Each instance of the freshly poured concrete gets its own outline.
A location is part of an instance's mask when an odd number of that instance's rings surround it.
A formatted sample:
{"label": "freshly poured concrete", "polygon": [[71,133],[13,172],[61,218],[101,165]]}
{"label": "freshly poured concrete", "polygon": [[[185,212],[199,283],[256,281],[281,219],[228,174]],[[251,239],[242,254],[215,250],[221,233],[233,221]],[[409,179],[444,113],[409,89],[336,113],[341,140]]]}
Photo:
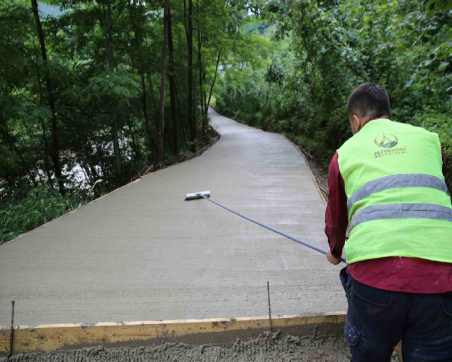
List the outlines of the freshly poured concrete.
{"label": "freshly poured concrete", "polygon": [[325,257],[239,218],[204,200],[184,202],[184,194],[211,189],[212,198],[251,217],[326,249],[327,245],[323,232],[324,203],[317,190],[306,162],[295,146],[280,135],[268,133],[236,123],[213,112],[211,116],[212,124],[221,135],[221,140],[199,157],[148,175],[75,211],[42,226],[0,247],[0,325],[8,326],[10,318],[10,300],[16,300],[16,324],[25,325],[76,322],[182,319],[264,315],[268,312],[266,282],[270,280],[272,314],[291,314],[345,311],[345,299],[337,278],[339,269],[328,264]]}

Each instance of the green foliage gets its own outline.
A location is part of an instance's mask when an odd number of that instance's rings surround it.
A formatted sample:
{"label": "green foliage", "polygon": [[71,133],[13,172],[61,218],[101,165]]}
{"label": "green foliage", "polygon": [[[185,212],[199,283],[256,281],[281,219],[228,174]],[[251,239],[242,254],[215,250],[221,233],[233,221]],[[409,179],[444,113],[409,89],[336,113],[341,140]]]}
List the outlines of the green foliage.
{"label": "green foliage", "polygon": [[[252,125],[287,134],[323,163],[350,134],[345,108],[346,98],[355,86],[368,80],[386,86],[391,96],[395,120],[415,123],[439,133],[445,150],[449,184],[451,179],[452,57],[452,9],[441,0],[346,0],[342,1],[324,0],[271,1],[267,0],[193,0],[193,55],[188,57],[188,0],[153,2],[118,0],[86,1],[49,0],[39,18],[43,29],[41,34],[29,0],[2,0],[0,4],[0,109],[0,190],[3,240],[43,222],[73,206],[72,196],[60,196],[46,188],[64,185],[76,195],[96,184],[95,197],[131,180],[151,165],[162,165],[199,146],[208,134],[206,123],[208,104],[214,90],[217,109]],[[164,23],[171,13],[173,47],[164,38]],[[82,182],[70,172],[75,167],[85,176]],[[171,5],[171,12],[163,12],[164,3]],[[169,61],[170,47],[173,51],[174,62]],[[59,166],[64,171],[58,181]],[[189,73],[194,81],[188,85]],[[191,134],[198,128],[197,137]],[[21,209],[22,202],[28,209]]]}
{"label": "green foliage", "polygon": [[18,235],[34,228],[63,214],[67,211],[79,205],[79,201],[77,197],[71,196],[63,196],[58,192],[45,186],[42,186],[31,189],[25,197],[19,198],[14,197],[0,204],[0,244],[14,238]]}
{"label": "green foliage", "polygon": [[[395,0],[385,1],[353,0],[339,1],[302,0],[290,2],[269,1],[263,9],[263,18],[248,21],[260,21],[267,25],[272,24],[263,34],[255,31],[253,36],[264,39],[268,44],[266,49],[256,51],[255,58],[248,67],[244,67],[242,59],[225,70],[217,96],[219,111],[237,115],[243,121],[256,126],[284,133],[303,146],[305,150],[325,165],[337,148],[351,135],[345,108],[347,97],[356,86],[364,82],[374,82],[385,86],[391,97],[394,120],[420,125],[439,134],[445,151],[446,174],[450,185],[451,179],[452,159],[451,155],[452,83],[452,10],[443,2],[435,0],[423,1]],[[277,79],[274,74],[273,64],[278,65]]]}
{"label": "green foliage", "polygon": [[449,190],[452,190],[452,119],[450,114],[431,111],[428,112],[416,114],[415,118],[413,122],[414,124],[430,130],[438,134],[440,138],[442,145],[444,168],[445,175]]}
{"label": "green foliage", "polygon": [[131,99],[139,96],[139,85],[137,77],[128,68],[123,66],[122,68],[117,68],[107,71],[97,73],[89,79],[89,83],[85,89],[87,100],[104,100],[108,98],[112,100],[112,104],[108,104],[108,106],[114,106],[116,102],[129,102]]}
{"label": "green foliage", "polygon": [[[248,1],[226,2],[218,0],[150,1],[108,0],[94,1],[39,0],[37,10],[32,0],[2,0],[0,4],[0,125],[0,197],[2,201],[2,235],[14,235],[62,213],[70,204],[64,191],[81,194],[94,185],[95,196],[112,190],[137,177],[146,169],[161,167],[208,142],[207,111],[218,68],[217,61],[228,57],[233,48],[244,49],[240,26],[247,13]],[[192,1],[192,55],[190,68],[187,53],[189,40],[188,3]],[[59,200],[55,192],[46,191],[47,185],[60,189],[63,195]],[[21,204],[27,205],[29,212],[21,214]],[[194,81],[188,84],[189,73]],[[23,192],[34,189],[25,197]],[[176,84],[170,84],[171,79],[176,79]],[[162,11],[166,5],[170,11]]]}

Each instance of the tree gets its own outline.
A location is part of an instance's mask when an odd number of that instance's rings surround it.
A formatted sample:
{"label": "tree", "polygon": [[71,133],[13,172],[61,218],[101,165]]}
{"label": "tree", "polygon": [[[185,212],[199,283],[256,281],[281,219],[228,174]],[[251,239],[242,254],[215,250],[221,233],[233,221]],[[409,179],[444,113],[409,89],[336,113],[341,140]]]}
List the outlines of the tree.
{"label": "tree", "polygon": [[[209,142],[207,110],[213,99],[222,65],[234,51],[241,39],[239,25],[248,11],[248,1],[190,0],[181,1],[85,0],[5,0],[0,3],[0,50],[5,56],[0,63],[0,180],[0,212],[5,209],[13,217],[24,210],[16,206],[42,198],[42,203],[62,213],[69,207],[98,196],[138,177],[148,170],[155,169],[175,161]],[[51,215],[33,207],[29,216],[37,214],[35,226]],[[53,188],[57,185],[64,194],[55,199]],[[1,235],[12,235],[26,227],[22,225],[15,230]]]}
{"label": "tree", "polygon": [[[218,110],[235,116],[247,123],[287,134],[298,143],[324,167],[339,145],[350,136],[345,107],[346,99],[354,87],[363,82],[374,82],[385,86],[391,96],[394,120],[420,125],[439,134],[444,148],[446,175],[449,185],[452,181],[452,141],[450,137],[451,121],[451,89],[452,65],[450,35],[451,7],[440,1],[365,1],[361,0],[329,1],[305,0],[301,1],[269,1],[260,5],[264,7],[252,15],[247,14],[241,24],[241,30],[262,45],[253,45],[254,54],[248,55],[238,49],[229,58],[224,70],[216,94]],[[261,95],[270,93],[274,77],[273,71],[268,72],[270,64],[277,64],[283,76],[278,92],[267,100]]]}
{"label": "tree", "polygon": [[188,8],[187,10],[186,0],[184,0],[184,12],[186,15],[187,20],[185,25],[187,42],[187,88],[188,92],[187,103],[187,122],[190,128],[190,140],[192,143],[196,140],[197,134],[197,129],[195,120],[194,113],[193,85],[193,0],[188,0]]}
{"label": "tree", "polygon": [[170,142],[174,154],[179,154],[179,137],[177,105],[176,71],[175,67],[174,54],[173,33],[172,28],[172,17],[170,0],[165,0],[164,17],[166,32],[166,44],[168,55],[168,66],[167,70],[169,83],[170,92],[171,114],[171,120],[170,127],[168,127]]}
{"label": "tree", "polygon": [[51,114],[51,124],[52,142],[51,155],[55,176],[60,192],[64,194],[64,183],[62,176],[61,167],[59,157],[59,134],[57,116],[54,95],[54,89],[50,75],[46,45],[45,36],[39,15],[37,0],[31,0],[31,4],[36,26],[36,30],[39,41],[41,52],[43,68],[44,68],[44,76],[47,94],[47,99]]}

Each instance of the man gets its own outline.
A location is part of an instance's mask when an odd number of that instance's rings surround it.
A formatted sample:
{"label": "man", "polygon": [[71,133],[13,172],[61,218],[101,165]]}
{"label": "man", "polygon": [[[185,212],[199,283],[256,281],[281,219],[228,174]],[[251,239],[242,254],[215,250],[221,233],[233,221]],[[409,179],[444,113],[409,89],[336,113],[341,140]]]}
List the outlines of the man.
{"label": "man", "polygon": [[346,291],[348,306],[345,334],[352,353],[352,362],[389,361],[394,348],[400,340],[405,361],[452,361],[452,212],[450,196],[443,177],[440,142],[437,135],[418,127],[391,121],[389,97],[384,89],[374,84],[363,84],[354,90],[348,101],[348,115],[353,136],[341,146],[332,159],[329,168],[329,198],[326,213],[326,231],[330,247],[328,259],[332,264],[338,264],[344,247],[348,267],[341,271],[341,280]]}

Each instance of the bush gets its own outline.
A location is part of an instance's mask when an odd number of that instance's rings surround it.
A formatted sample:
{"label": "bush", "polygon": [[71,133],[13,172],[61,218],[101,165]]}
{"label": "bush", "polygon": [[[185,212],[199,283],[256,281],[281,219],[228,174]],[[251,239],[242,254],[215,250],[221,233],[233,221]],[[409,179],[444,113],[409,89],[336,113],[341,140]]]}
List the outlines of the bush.
{"label": "bush", "polygon": [[451,131],[452,127],[452,120],[448,114],[432,112],[425,112],[427,113],[422,113],[415,116],[414,124],[425,128],[438,134],[442,143],[444,168],[445,176],[449,190],[452,190],[452,135]]}
{"label": "bush", "polygon": [[63,196],[54,190],[44,186],[40,186],[30,190],[24,198],[11,198],[3,202],[0,207],[0,243],[10,240],[21,234],[53,219],[78,206],[79,202],[78,197],[73,195]]}
{"label": "bush", "polygon": [[[413,123],[439,134],[444,149],[445,175],[450,190],[452,179],[452,112],[452,83],[452,44],[448,39],[452,11],[427,10],[423,1],[383,2],[363,1],[357,6],[356,1],[346,0],[341,2],[304,0],[286,5],[285,9],[268,5],[270,16],[267,21],[277,19],[280,29],[274,33],[284,37],[270,36],[272,63],[268,67],[267,53],[256,54],[263,59],[247,69],[240,63],[228,66],[218,89],[217,96],[222,111],[237,115],[239,120],[257,127],[285,134],[321,164],[325,166],[337,148],[351,135],[346,112],[347,97],[355,87],[364,82],[377,83],[385,87],[390,95],[394,121]],[[235,88],[241,91],[234,93]]]}

